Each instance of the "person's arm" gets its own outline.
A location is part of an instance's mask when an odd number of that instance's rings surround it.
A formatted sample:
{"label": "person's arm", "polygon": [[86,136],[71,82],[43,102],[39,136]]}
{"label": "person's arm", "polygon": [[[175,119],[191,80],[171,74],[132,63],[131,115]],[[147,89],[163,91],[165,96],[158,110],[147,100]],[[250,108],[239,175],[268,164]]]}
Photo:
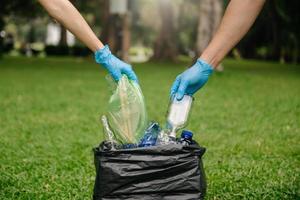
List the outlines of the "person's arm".
{"label": "person's arm", "polygon": [[204,51],[200,57],[202,59],[215,68],[227,54],[242,38],[248,31],[254,22],[264,4],[265,0],[231,0],[227,8],[220,25],[217,31],[212,40]]}
{"label": "person's arm", "polygon": [[182,99],[185,94],[192,95],[205,85],[209,77],[213,73],[213,68],[217,66],[226,55],[240,40],[248,31],[258,15],[263,6],[265,0],[231,0],[226,10],[220,25],[217,31],[212,40],[199,58],[194,65],[176,77],[176,79],[173,84],[170,92],[173,96],[175,93],[178,100]]}
{"label": "person's arm", "polygon": [[117,81],[121,78],[122,74],[127,74],[128,78],[137,81],[137,78],[130,65],[124,62],[113,55],[110,51],[108,45],[104,46],[91,29],[87,23],[81,15],[73,5],[67,0],[39,0],[39,2],[47,11],[50,15],[67,29],[71,32],[80,40],[91,50],[95,53],[95,61],[100,64],[105,68],[106,68],[113,78]]}
{"label": "person's arm", "polygon": [[44,7],[51,16],[60,23],[67,29],[71,32],[91,50],[95,52],[99,49],[103,48],[103,46],[104,46],[91,29],[87,23],[81,15],[73,5],[67,0],[39,0],[40,4]]}

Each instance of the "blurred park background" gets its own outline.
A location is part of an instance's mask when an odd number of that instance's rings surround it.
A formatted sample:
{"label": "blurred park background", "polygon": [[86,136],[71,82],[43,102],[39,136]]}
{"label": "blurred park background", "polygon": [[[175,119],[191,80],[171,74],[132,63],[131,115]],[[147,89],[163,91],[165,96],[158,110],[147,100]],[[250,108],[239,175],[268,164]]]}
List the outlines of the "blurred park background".
{"label": "blurred park background", "polygon": [[[176,60],[179,55],[194,57],[202,52],[216,30],[228,1],[218,0],[172,0],[157,1],[143,0],[130,0],[126,1],[112,0],[91,0],[87,1],[79,0],[70,0],[79,10],[105,45],[109,44],[112,50],[125,60],[137,61],[146,61],[152,56],[155,60],[164,59]],[[13,56],[21,55],[42,57],[47,56],[87,56],[92,53],[60,25],[54,22],[35,0],[23,1],[2,0],[0,10],[0,24],[1,36],[0,42],[1,54],[7,54]],[[295,63],[299,62],[299,14],[299,2],[295,0],[291,1],[273,0],[267,2],[253,27],[246,36],[228,56],[236,58],[246,58]]]}
{"label": "blurred park background", "polygon": [[[91,199],[95,175],[92,150],[102,139],[102,128],[99,121],[99,116],[104,113],[109,95],[105,78],[106,72],[93,61],[92,53],[70,33],[52,19],[48,15],[35,0],[22,1],[10,0],[1,0],[0,7],[0,175],[0,199]],[[300,199],[300,83],[299,22],[300,18],[299,1],[267,0],[262,12],[249,32],[230,53],[219,68],[221,72],[214,73],[207,85],[195,95],[195,101],[188,129],[194,131],[196,140],[207,148],[204,161],[208,184],[207,199]],[[210,40],[219,23],[228,2],[220,0],[70,0],[79,10],[103,43],[109,44],[113,52],[123,59],[131,62],[139,78],[146,101],[149,118],[164,124],[168,102],[169,90],[175,77],[193,63],[194,58],[201,53]]]}

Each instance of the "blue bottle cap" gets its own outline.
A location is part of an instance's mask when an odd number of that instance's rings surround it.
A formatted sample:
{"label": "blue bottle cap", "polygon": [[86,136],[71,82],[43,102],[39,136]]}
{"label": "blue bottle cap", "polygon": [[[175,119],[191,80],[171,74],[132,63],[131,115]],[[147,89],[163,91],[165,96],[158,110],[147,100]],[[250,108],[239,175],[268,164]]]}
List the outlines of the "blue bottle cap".
{"label": "blue bottle cap", "polygon": [[181,138],[190,139],[192,139],[193,135],[193,133],[191,131],[187,130],[183,130],[181,136]]}

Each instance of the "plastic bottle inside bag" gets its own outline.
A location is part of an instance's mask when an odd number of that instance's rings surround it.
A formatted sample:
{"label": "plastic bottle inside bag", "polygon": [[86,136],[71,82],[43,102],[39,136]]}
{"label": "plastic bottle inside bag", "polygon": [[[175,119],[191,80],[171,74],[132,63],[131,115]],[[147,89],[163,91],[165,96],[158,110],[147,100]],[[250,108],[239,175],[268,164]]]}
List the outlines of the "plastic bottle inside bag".
{"label": "plastic bottle inside bag", "polygon": [[158,136],[161,130],[159,124],[156,122],[151,122],[147,129],[146,129],[145,133],[140,142],[138,146],[141,147],[147,147],[156,145]]}
{"label": "plastic bottle inside bag", "polygon": [[169,132],[166,128],[165,130],[161,130],[158,136],[157,140],[156,145],[166,145],[170,143],[171,143],[170,140],[169,136]]}
{"label": "plastic bottle inside bag", "polygon": [[192,144],[193,143],[192,136],[193,138],[193,133],[191,131],[187,130],[183,130],[181,134],[181,138],[179,139],[178,143],[182,144],[183,146],[187,146]]}
{"label": "plastic bottle inside bag", "polygon": [[101,116],[101,120],[103,127],[103,131],[104,137],[106,141],[106,145],[108,150],[115,150],[117,145],[117,142],[115,141],[115,137],[113,132],[112,131],[110,127],[106,116],[104,115]]}
{"label": "plastic bottle inside bag", "polygon": [[187,124],[190,111],[193,101],[193,97],[186,95],[185,94],[181,101],[178,100],[174,97],[172,98],[169,107],[167,117],[167,129],[169,132],[169,138],[171,142],[176,142],[176,133],[179,129],[184,128]]}

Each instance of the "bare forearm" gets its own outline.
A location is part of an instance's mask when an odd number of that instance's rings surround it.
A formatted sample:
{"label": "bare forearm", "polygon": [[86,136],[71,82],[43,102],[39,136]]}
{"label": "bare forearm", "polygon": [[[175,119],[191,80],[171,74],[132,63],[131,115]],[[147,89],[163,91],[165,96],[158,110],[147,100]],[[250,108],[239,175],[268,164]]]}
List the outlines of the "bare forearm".
{"label": "bare forearm", "polygon": [[251,26],[254,22],[260,11],[265,1],[266,0],[231,0],[225,12],[224,16],[218,29],[212,40],[208,46],[204,51],[200,57],[211,65],[216,67],[226,55],[241,39],[247,32]]}
{"label": "bare forearm", "polygon": [[99,49],[103,47],[103,45],[91,29],[87,23],[81,15],[73,5],[67,0],[39,0],[40,4],[46,9],[49,14],[71,32],[80,40],[90,49],[94,52]]}

